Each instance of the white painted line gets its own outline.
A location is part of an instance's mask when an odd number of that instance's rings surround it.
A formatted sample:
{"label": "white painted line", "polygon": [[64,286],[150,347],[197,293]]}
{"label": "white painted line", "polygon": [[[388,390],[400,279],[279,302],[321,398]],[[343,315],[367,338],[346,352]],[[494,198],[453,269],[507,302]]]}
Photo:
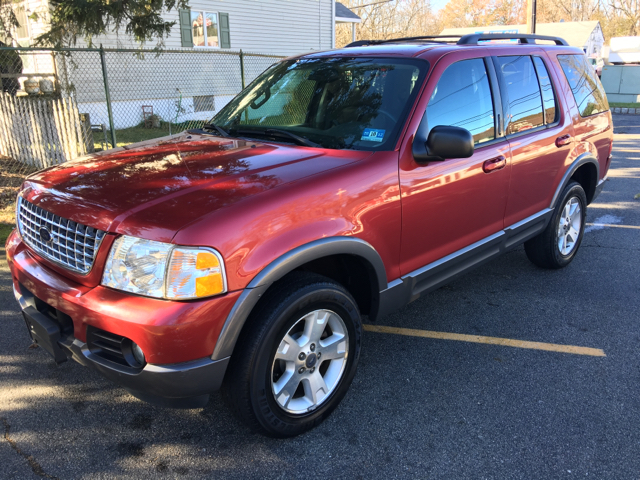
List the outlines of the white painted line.
{"label": "white painted line", "polygon": [[608,227],[608,226],[622,223],[622,218],[611,214],[607,214],[597,218],[591,223],[587,223],[587,227],[584,233],[588,233],[597,230],[601,230]]}

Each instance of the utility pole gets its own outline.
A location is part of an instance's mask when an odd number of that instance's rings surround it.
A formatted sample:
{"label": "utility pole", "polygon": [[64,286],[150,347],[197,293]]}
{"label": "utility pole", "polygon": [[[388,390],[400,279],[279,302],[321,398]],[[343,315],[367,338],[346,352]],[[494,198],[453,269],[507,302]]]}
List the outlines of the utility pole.
{"label": "utility pole", "polygon": [[536,0],[527,0],[527,33],[532,34],[536,34]]}

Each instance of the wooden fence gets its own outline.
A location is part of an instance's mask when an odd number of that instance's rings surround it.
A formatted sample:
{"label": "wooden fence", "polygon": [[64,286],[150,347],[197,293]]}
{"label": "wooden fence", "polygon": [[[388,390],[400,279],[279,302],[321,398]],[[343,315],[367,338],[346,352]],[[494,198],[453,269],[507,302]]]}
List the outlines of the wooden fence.
{"label": "wooden fence", "polygon": [[87,146],[93,142],[79,115],[77,104],[74,98],[56,98],[17,96],[0,92],[0,154],[14,159],[23,164],[38,168],[44,168],[76,158],[87,153]]}

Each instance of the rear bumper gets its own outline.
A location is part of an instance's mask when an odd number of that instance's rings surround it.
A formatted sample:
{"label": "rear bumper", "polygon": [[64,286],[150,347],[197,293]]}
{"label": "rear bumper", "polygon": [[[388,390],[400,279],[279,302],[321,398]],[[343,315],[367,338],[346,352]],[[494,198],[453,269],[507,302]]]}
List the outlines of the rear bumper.
{"label": "rear bumper", "polygon": [[87,367],[94,369],[138,398],[158,405],[179,408],[197,408],[203,406],[208,400],[209,394],[220,388],[230,358],[214,361],[207,357],[196,360],[167,365],[146,364],[143,369],[134,369],[122,366],[106,360],[90,351],[87,344],[70,335],[65,335],[59,326],[47,316],[39,312],[27,296],[18,291],[14,285],[14,294],[22,309],[29,332],[33,340],[51,355],[58,364],[70,358]]}

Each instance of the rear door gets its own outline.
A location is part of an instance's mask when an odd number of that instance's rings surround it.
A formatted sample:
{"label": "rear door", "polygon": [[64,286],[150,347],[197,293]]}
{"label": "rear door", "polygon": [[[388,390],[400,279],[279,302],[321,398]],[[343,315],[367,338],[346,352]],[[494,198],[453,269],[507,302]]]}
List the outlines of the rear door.
{"label": "rear door", "polygon": [[509,178],[509,145],[498,127],[496,102],[499,102],[493,64],[486,54],[486,49],[475,48],[451,53],[441,58],[434,66],[415,115],[427,123],[429,130],[437,125],[458,126],[470,130],[476,143],[473,157],[430,162],[425,164],[417,163],[411,154],[411,144],[418,123],[412,121],[414,130],[410,131],[400,157],[400,180],[402,204],[402,229],[401,274],[407,274],[502,230]]}
{"label": "rear door", "polygon": [[550,74],[549,62],[541,49],[521,55],[506,55],[493,58],[500,84],[506,134],[510,145],[512,162],[510,187],[504,221],[506,228],[548,208],[565,166],[571,147],[573,131],[570,116],[565,114],[558,101],[557,89]]}

